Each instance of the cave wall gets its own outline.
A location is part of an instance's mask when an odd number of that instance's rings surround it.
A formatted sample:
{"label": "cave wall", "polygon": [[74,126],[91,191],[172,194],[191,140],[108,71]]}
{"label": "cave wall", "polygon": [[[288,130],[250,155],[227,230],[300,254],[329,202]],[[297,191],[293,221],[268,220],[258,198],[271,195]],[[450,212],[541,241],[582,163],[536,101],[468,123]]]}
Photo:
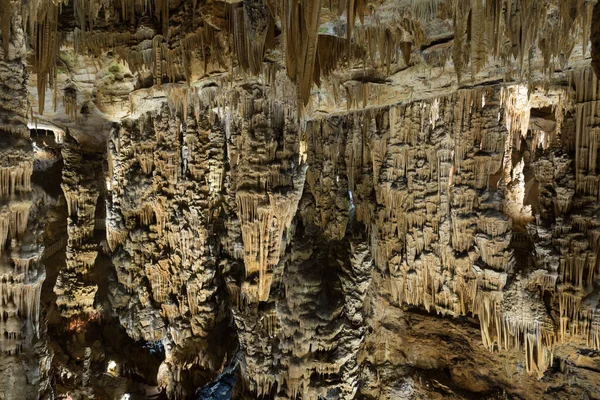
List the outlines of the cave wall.
{"label": "cave wall", "polygon": [[[600,362],[598,175],[598,3],[594,1],[322,1],[85,2],[4,2],[0,17],[3,44],[0,65],[0,234],[1,382],[8,398],[85,398],[163,397],[170,398],[384,399],[401,398],[598,398]],[[37,170],[39,186],[30,184],[35,162],[45,164],[60,159],[60,185],[49,168]],[[29,138],[29,128],[54,131],[53,145]],[[64,199],[51,206],[47,195],[59,187]],[[42,253],[42,230],[54,243]],[[65,221],[64,233],[51,227],[57,217]]]}
{"label": "cave wall", "polygon": [[40,228],[36,214],[44,212],[40,208],[40,194],[33,187],[31,182],[34,154],[29,138],[26,110],[27,96],[27,77],[23,60],[26,56],[26,51],[22,16],[18,13],[10,16],[9,26],[13,27],[10,43],[4,36],[0,65],[0,73],[3,77],[0,88],[0,195],[0,384],[7,399],[35,398],[47,388],[48,365],[51,358],[43,341],[44,323],[41,313],[40,295],[45,272],[41,259],[44,248],[39,240]]}
{"label": "cave wall", "polygon": [[[209,105],[188,106],[186,113],[173,114],[173,105],[165,99],[157,115],[145,114],[114,131],[108,150],[111,194],[108,235],[117,268],[121,320],[133,336],[173,341],[173,355],[190,351],[186,339],[197,343],[219,324],[219,315],[230,314],[242,354],[241,375],[249,392],[259,396],[283,396],[309,398],[350,398],[373,391],[365,374],[381,362],[379,351],[365,356],[363,346],[374,346],[387,333],[375,308],[415,306],[440,317],[473,318],[481,328],[477,346],[522,365],[491,384],[479,384],[461,367],[451,379],[459,388],[476,392],[510,390],[509,375],[518,375],[542,391],[563,379],[553,371],[557,354],[571,347],[598,351],[597,276],[597,240],[594,218],[598,196],[595,133],[598,80],[589,68],[572,73],[573,86],[546,91],[519,86],[487,85],[432,99],[310,120],[303,128],[285,116],[285,107],[255,91],[237,93],[229,105],[236,113],[218,115]],[[201,286],[223,304],[192,308],[189,295],[198,296],[195,281],[176,278],[187,269],[184,254],[203,254],[185,234],[194,224],[210,231],[190,236],[212,247],[214,258],[196,260],[198,268],[208,274]],[[205,358],[217,355],[211,348],[197,346],[198,364],[210,370],[221,361],[206,363]],[[166,362],[185,370],[184,358],[171,357]],[[195,213],[187,207],[196,196],[204,196]],[[166,250],[177,260],[160,262],[160,254]],[[162,214],[169,204],[178,204],[182,208]],[[209,321],[202,330],[193,326],[194,321]],[[549,375],[552,383],[542,383],[527,376],[541,379]],[[204,185],[202,190],[188,189],[193,182]],[[386,346],[400,346],[389,337]]]}

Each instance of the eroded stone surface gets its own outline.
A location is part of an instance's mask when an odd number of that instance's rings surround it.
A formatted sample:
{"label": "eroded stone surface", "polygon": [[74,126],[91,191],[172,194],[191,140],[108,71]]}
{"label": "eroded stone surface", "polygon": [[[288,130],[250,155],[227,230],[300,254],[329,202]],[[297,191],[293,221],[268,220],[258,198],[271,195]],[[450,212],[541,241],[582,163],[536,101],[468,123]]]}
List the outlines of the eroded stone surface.
{"label": "eroded stone surface", "polygon": [[[74,1],[57,3],[39,0],[25,3],[5,1],[0,12],[2,36],[0,146],[0,250],[2,271],[2,381],[9,398],[19,398],[17,387],[27,387],[27,399],[47,395],[73,399],[160,395],[173,399],[205,397],[301,399],[494,398],[595,398],[600,384],[600,315],[598,309],[598,154],[599,110],[597,1],[515,0],[313,1]],[[55,141],[30,140],[27,127],[52,130]],[[44,226],[48,246],[42,255],[36,227]],[[46,200],[60,186],[63,198]],[[47,263],[47,281],[39,261]]]}

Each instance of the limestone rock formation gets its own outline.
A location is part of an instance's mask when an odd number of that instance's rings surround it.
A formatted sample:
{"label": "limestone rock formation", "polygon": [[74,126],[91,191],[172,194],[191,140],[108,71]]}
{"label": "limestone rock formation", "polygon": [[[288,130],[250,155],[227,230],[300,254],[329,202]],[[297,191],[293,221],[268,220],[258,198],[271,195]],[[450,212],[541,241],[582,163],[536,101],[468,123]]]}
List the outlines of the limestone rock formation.
{"label": "limestone rock formation", "polygon": [[89,314],[94,312],[94,301],[98,286],[90,281],[90,273],[94,266],[98,251],[94,236],[96,221],[96,207],[99,193],[96,175],[101,164],[95,154],[86,154],[72,138],[68,135],[62,150],[63,166],[61,187],[67,204],[68,217],[67,230],[68,240],[66,248],[66,267],[60,271],[54,290],[57,296],[56,303],[61,310],[62,315],[67,318]]}
{"label": "limestone rock formation", "polygon": [[40,296],[45,273],[41,260],[43,247],[38,239],[39,227],[32,219],[38,204],[32,190],[32,178],[34,155],[27,128],[26,103],[26,78],[24,59],[26,51],[23,35],[23,20],[21,14],[2,16],[2,30],[13,29],[11,36],[3,35],[3,44],[0,67],[3,78],[0,86],[2,115],[0,125],[0,352],[0,384],[7,399],[16,399],[17,395],[35,398],[44,393],[47,383],[42,380],[48,371],[42,361],[50,355],[39,355],[37,343],[42,337],[43,327]]}
{"label": "limestone rock formation", "polygon": [[600,388],[600,165],[598,161],[600,122],[600,3],[596,0],[161,0],[156,2],[99,0],[9,1],[0,6],[0,326],[0,398],[119,399],[238,399],[599,398]]}

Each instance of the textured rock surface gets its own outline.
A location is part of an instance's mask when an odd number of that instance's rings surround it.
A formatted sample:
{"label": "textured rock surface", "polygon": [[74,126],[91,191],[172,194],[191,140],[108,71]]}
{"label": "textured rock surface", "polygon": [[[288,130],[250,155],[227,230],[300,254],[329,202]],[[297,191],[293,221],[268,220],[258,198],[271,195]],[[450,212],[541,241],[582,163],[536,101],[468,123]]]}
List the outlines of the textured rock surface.
{"label": "textured rock surface", "polygon": [[600,398],[600,249],[598,136],[600,132],[599,3],[593,0],[407,0],[81,1],[53,2],[36,0],[27,2],[3,1],[0,10],[1,51],[0,72],[0,348],[0,398],[123,399],[152,398],[384,399],[449,398]]}
{"label": "textured rock surface", "polygon": [[98,254],[97,244],[94,237],[96,209],[99,192],[98,182],[103,182],[95,176],[100,170],[101,163],[96,154],[86,154],[69,135],[65,140],[62,152],[63,166],[61,187],[67,204],[68,220],[67,226],[66,267],[60,271],[54,290],[57,296],[56,302],[63,316],[67,318],[75,317],[81,314],[86,317],[94,312],[94,300],[98,287],[89,278]]}
{"label": "textured rock surface", "polygon": [[[600,26],[597,24],[593,24],[592,27],[591,38],[592,48],[591,52],[592,58],[592,63],[596,76],[600,76]],[[596,21],[600,18],[600,4],[596,3],[593,10],[593,20]]]}
{"label": "textured rock surface", "polygon": [[10,44],[4,36],[0,69],[3,79],[0,85],[2,118],[0,124],[0,352],[0,385],[5,399],[36,398],[44,392],[48,384],[42,379],[47,378],[49,360],[51,356],[41,339],[44,331],[40,313],[40,295],[45,273],[41,260],[43,247],[38,239],[40,226],[33,220],[40,205],[39,193],[33,190],[31,179],[33,171],[34,153],[29,138],[29,131],[26,124],[26,86],[24,58],[26,49],[23,39],[23,27],[21,14],[2,17],[13,31]]}

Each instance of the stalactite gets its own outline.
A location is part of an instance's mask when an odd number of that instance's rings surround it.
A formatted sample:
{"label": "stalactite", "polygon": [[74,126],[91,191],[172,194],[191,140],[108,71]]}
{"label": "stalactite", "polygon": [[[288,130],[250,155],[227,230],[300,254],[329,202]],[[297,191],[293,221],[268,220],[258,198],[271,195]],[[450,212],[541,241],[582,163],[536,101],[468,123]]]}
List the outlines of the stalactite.
{"label": "stalactite", "polygon": [[428,0],[424,1],[418,0],[412,0],[411,2],[412,14],[418,19],[427,21],[435,18],[438,12],[439,0]]}
{"label": "stalactite", "polygon": [[463,70],[463,66],[465,62],[464,51],[464,43],[467,30],[468,18],[470,14],[470,5],[468,1],[463,0],[453,1],[453,22],[455,34],[454,44],[452,57],[453,59],[455,69],[459,82],[461,81]]}
{"label": "stalactite", "polygon": [[[244,27],[242,34],[248,39],[240,44],[239,35],[236,41],[236,45],[240,45],[244,43],[246,46],[238,50],[238,60],[245,60],[246,66],[252,74],[257,75],[262,69],[263,59],[267,37],[271,28],[271,17],[270,12],[266,4],[261,0],[243,2],[243,20],[241,14],[237,18],[237,23],[233,27]],[[246,56],[241,56],[240,51],[246,52]],[[240,35],[240,30],[235,30]],[[240,9],[238,15],[242,12]]]}
{"label": "stalactite", "polygon": [[305,106],[309,99],[315,65],[315,58],[317,47],[319,19],[321,8],[321,0],[299,2],[287,0],[283,2],[282,17],[282,28],[285,40],[285,62],[288,75],[297,84],[298,102],[299,106]]}
{"label": "stalactite", "polygon": [[[37,21],[33,43],[34,49],[34,69],[37,74],[37,82],[39,114],[43,114],[45,106],[45,95],[48,87],[54,88],[57,73],[56,66],[56,61],[60,44],[60,39],[58,33],[58,6],[53,3],[48,3],[43,9],[39,10],[36,17]],[[56,98],[53,103],[56,105]]]}
{"label": "stalactite", "polygon": [[13,15],[13,10],[14,6],[11,1],[3,1],[2,4],[2,9],[0,12],[0,28],[2,32],[2,43],[3,47],[4,55],[8,55],[9,51],[10,36],[11,30],[11,19]]}
{"label": "stalactite", "polygon": [[78,107],[77,100],[76,89],[72,88],[65,88],[63,95],[63,106],[68,117],[77,122],[79,108]]}
{"label": "stalactite", "polygon": [[590,68],[577,71],[574,75],[576,103],[576,138],[575,142],[576,158],[576,188],[577,192],[583,193],[596,196],[600,196],[600,186],[598,182],[598,178],[595,176],[598,147],[597,143],[598,139],[596,130],[592,128],[595,120],[595,116],[600,115],[600,103],[597,98],[600,91],[600,82]]}
{"label": "stalactite", "polygon": [[27,192],[31,190],[31,175],[33,171],[33,161],[19,161],[17,156],[15,165],[4,167],[0,167],[0,195],[5,196],[12,196],[20,192]]}

